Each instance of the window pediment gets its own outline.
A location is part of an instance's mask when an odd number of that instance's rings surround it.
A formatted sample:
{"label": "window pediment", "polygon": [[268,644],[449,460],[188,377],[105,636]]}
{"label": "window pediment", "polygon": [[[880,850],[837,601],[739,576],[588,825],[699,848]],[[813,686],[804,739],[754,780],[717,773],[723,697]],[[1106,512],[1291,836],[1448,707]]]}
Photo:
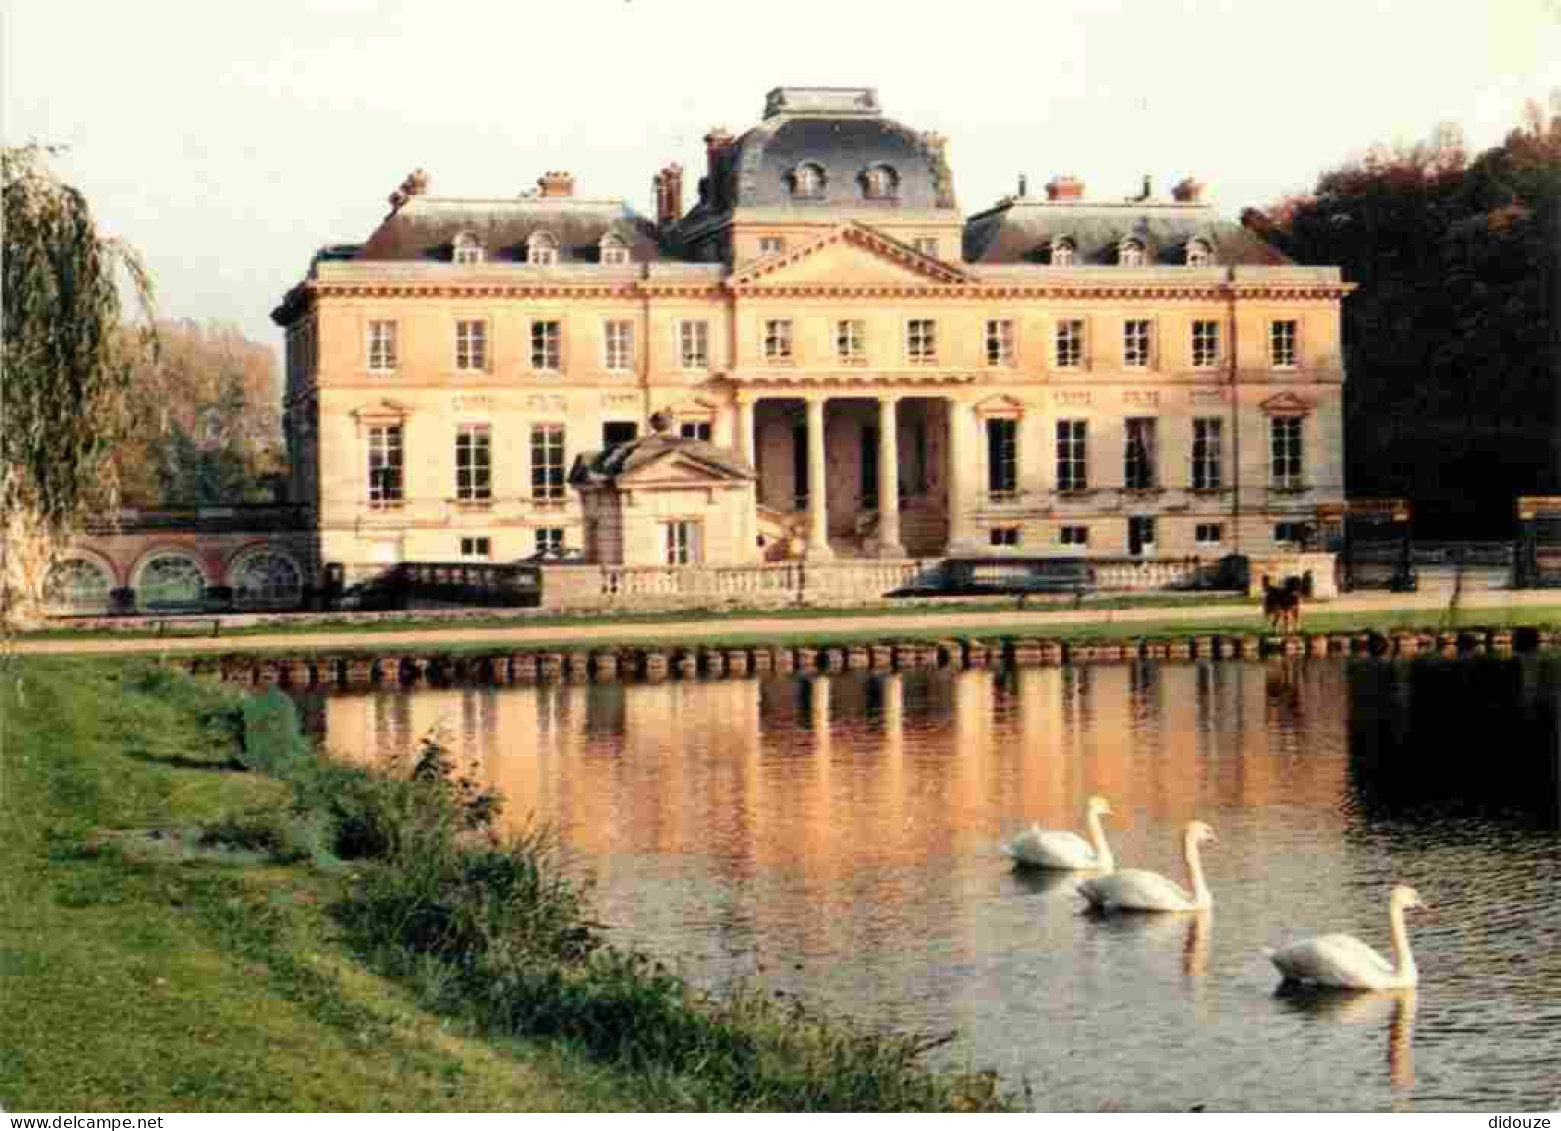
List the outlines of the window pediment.
{"label": "window pediment", "polygon": [[360,425],[369,424],[394,424],[402,422],[412,414],[410,408],[403,403],[386,398],[354,409],[351,414]]}
{"label": "window pediment", "polygon": [[1259,408],[1265,413],[1271,415],[1303,415],[1312,412],[1315,405],[1292,392],[1286,391],[1261,402]]}
{"label": "window pediment", "polygon": [[982,419],[1017,419],[1023,416],[1027,407],[1022,401],[1005,394],[996,394],[973,405],[975,414]]}

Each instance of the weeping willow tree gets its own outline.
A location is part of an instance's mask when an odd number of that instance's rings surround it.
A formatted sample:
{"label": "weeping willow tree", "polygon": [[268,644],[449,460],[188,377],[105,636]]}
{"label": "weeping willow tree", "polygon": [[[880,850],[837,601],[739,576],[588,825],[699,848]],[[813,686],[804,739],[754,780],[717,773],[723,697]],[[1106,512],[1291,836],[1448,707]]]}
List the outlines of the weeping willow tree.
{"label": "weeping willow tree", "polygon": [[[0,357],[0,502],[6,524],[0,554],[0,622],[23,625],[37,616],[46,574],[68,538],[93,516],[111,513],[117,503],[117,479],[111,454],[127,425],[127,393],[135,361],[155,349],[151,283],[135,250],[117,240],[99,235],[83,194],[58,180],[47,166],[48,149],[34,145],[0,150],[3,167],[3,351]],[[136,322],[128,327],[122,318],[121,280],[134,301]]]}

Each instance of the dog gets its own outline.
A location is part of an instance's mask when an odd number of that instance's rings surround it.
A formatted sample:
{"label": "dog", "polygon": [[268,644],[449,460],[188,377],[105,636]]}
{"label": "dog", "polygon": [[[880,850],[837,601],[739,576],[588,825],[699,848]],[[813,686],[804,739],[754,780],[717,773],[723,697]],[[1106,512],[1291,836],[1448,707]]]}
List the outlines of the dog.
{"label": "dog", "polygon": [[1276,587],[1270,584],[1270,579],[1266,574],[1262,579],[1264,595],[1263,600],[1263,610],[1273,631],[1280,634],[1294,634],[1300,630],[1303,586],[1302,579],[1294,576],[1286,578],[1282,586]]}

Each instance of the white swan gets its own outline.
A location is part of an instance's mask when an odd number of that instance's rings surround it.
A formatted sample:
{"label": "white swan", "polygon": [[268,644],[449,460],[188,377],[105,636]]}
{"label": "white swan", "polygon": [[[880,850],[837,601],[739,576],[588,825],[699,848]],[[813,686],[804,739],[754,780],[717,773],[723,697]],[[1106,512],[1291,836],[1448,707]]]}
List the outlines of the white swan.
{"label": "white swan", "polygon": [[1415,890],[1407,885],[1398,885],[1391,892],[1389,906],[1394,962],[1390,962],[1372,948],[1350,935],[1332,934],[1301,940],[1277,950],[1265,949],[1265,954],[1288,982],[1354,990],[1389,990],[1411,988],[1417,985],[1418,973],[1410,947],[1404,917],[1406,909],[1426,907]]}
{"label": "white swan", "polygon": [[1200,821],[1192,821],[1187,825],[1183,839],[1184,856],[1192,890],[1190,894],[1174,882],[1156,873],[1137,869],[1127,869],[1083,881],[1078,889],[1092,909],[1103,912],[1127,911],[1178,912],[1202,911],[1212,907],[1213,901],[1203,875],[1199,853],[1199,844],[1217,843],[1217,837],[1208,825]]}
{"label": "white swan", "polygon": [[1004,847],[1004,851],[1020,866],[1067,870],[1097,870],[1108,873],[1114,869],[1114,858],[1105,837],[1100,817],[1113,813],[1108,801],[1099,795],[1088,798],[1086,821],[1090,837],[1088,842],[1072,831],[1051,831],[1041,829],[1038,824],[1018,834]]}

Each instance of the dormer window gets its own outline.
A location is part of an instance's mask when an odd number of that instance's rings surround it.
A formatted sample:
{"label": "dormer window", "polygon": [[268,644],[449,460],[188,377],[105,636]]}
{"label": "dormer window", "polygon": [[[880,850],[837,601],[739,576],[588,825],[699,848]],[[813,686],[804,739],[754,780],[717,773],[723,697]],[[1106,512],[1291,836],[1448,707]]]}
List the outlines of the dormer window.
{"label": "dormer window", "polygon": [[1137,239],[1127,239],[1120,243],[1118,249],[1118,262],[1121,267],[1142,267],[1145,263],[1145,245]]}
{"label": "dormer window", "polygon": [[1191,267],[1206,267],[1213,264],[1213,255],[1211,247],[1203,239],[1193,239],[1186,244],[1186,266]]}
{"label": "dormer window", "polygon": [[824,194],[825,174],[821,167],[812,163],[804,163],[796,167],[791,174],[791,190],[794,197],[804,199],[815,199],[822,198]]}
{"label": "dormer window", "polygon": [[1072,240],[1064,237],[1053,240],[1050,251],[1050,265],[1063,267],[1076,265],[1076,247]]}
{"label": "dormer window", "polygon": [[621,266],[629,264],[630,260],[628,248],[624,241],[615,234],[609,233],[603,237],[600,243],[600,262],[604,265]]}
{"label": "dormer window", "polygon": [[555,265],[558,261],[558,242],[550,233],[540,231],[532,234],[527,241],[527,262],[532,265]]}
{"label": "dormer window", "polygon": [[453,241],[453,261],[458,264],[478,264],[483,262],[485,257],[485,251],[480,241],[474,233],[468,232],[460,232]]}
{"label": "dormer window", "polygon": [[890,200],[898,197],[899,177],[893,168],[883,163],[868,167],[861,176],[865,198],[875,200]]}

